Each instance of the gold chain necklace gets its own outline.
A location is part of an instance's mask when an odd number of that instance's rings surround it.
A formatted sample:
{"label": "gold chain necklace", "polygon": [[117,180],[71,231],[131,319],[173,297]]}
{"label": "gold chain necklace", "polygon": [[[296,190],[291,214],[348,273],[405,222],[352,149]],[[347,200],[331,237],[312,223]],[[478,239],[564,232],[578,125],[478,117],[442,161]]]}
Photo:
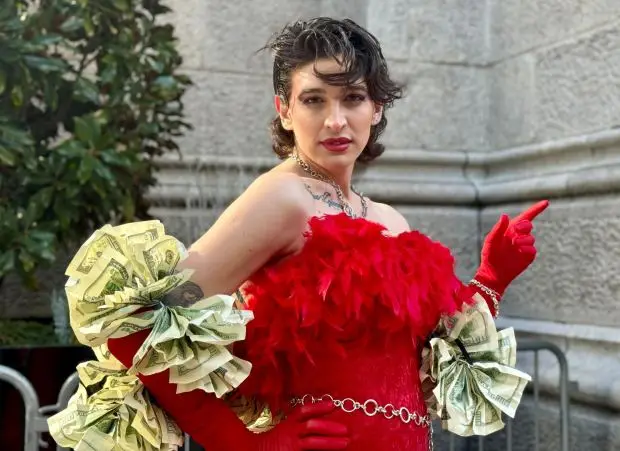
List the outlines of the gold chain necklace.
{"label": "gold chain necklace", "polygon": [[[291,158],[309,175],[314,178],[329,184],[335,191],[341,206],[342,211],[351,218],[356,218],[357,216],[353,211],[352,207],[346,200],[340,186],[334,181],[311,167],[305,161],[301,159],[297,153],[292,153]],[[361,213],[360,217],[365,218],[367,214],[367,201],[361,192],[358,192],[351,184],[351,190],[360,197],[361,203]]]}

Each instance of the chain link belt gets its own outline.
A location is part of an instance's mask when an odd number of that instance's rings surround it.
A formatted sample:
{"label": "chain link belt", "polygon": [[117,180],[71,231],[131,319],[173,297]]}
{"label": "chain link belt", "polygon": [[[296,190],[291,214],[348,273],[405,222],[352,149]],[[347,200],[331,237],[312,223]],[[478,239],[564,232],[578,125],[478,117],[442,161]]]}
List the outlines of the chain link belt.
{"label": "chain link belt", "polygon": [[397,408],[392,404],[380,405],[375,399],[369,399],[361,403],[351,398],[337,399],[328,394],[318,397],[308,394],[306,394],[301,397],[292,398],[290,402],[293,407],[304,405],[309,402],[313,404],[319,402],[329,400],[338,408],[347,413],[351,413],[360,409],[366,415],[371,417],[381,413],[387,419],[398,419],[406,424],[413,423],[418,426],[429,428],[429,450],[433,451],[433,432],[432,423],[429,415],[422,416],[416,412],[412,412],[406,407]]}

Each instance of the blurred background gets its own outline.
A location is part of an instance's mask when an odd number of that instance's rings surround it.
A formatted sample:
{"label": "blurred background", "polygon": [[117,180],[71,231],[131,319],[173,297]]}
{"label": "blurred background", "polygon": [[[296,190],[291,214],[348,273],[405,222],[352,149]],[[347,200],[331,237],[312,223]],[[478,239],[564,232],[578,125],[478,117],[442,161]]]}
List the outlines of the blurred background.
{"label": "blurred background", "polygon": [[[570,449],[620,450],[620,234],[620,2],[613,0],[240,0],[233,2],[218,0],[53,0],[37,2],[3,0],[0,15],[0,364],[16,369],[34,384],[41,404],[54,403],[62,382],[89,352],[71,342],[62,290],[67,257],[91,231],[104,223],[139,219],[151,215],[162,220],[170,232],[189,245],[256,176],[278,162],[271,152],[268,125],[273,116],[270,54],[256,53],[272,34],[294,19],[319,16],[348,17],[369,29],[380,41],[394,77],[407,84],[407,96],[388,112],[388,128],[382,140],[389,149],[379,160],[356,174],[356,184],[371,198],[396,206],[414,227],[447,244],[456,255],[459,275],[467,281],[477,267],[481,240],[503,211],[514,215],[538,199],[551,198],[551,207],[535,222],[539,256],[532,268],[512,285],[502,303],[501,327],[514,327],[520,339],[541,340],[556,347],[568,361],[566,386],[559,386],[560,360],[553,353],[523,353],[519,366],[538,375],[536,388],[519,409],[510,446],[501,433],[483,449],[561,450],[561,387],[570,398]],[[18,392],[0,384],[0,450],[20,450],[23,407]],[[451,443],[442,437],[439,449],[478,449],[478,440]]]}

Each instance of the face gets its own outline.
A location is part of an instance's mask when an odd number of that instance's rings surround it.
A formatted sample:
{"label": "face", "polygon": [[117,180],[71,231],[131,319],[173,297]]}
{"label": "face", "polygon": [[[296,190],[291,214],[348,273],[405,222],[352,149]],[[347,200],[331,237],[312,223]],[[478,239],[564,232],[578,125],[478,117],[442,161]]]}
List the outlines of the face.
{"label": "face", "polygon": [[339,73],[344,70],[334,59],[322,59],[301,67],[292,74],[290,98],[285,103],[276,95],[275,103],[284,128],[294,132],[298,153],[328,171],[339,171],[346,167],[352,167],[369,140],[371,126],[379,122],[383,109],[370,99],[364,82],[345,87],[329,85],[314,75],[314,66],[319,73]]}

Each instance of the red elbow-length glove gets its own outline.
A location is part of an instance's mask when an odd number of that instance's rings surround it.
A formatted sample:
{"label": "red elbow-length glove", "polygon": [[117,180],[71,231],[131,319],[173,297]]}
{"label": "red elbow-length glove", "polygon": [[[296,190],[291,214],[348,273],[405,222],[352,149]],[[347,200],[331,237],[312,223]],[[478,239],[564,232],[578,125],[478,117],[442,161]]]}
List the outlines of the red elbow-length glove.
{"label": "red elbow-length glove", "polygon": [[[534,260],[536,256],[535,239],[531,233],[533,229],[533,220],[548,207],[549,202],[545,200],[535,204],[511,220],[508,215],[503,214],[486,237],[481,252],[481,263],[474,279],[502,296],[509,284],[521,274]],[[488,300],[488,294],[482,293]]]}
{"label": "red elbow-length glove", "polygon": [[[245,426],[225,403],[212,394],[197,390],[188,393],[176,394],[176,384],[169,383],[169,370],[147,376],[138,374],[138,377],[164,410],[174,419],[182,430],[190,435],[196,443],[211,451],[290,451],[313,450],[335,450],[344,449],[348,446],[347,430],[345,425],[326,419],[325,415],[334,409],[333,404],[328,402],[302,406],[270,431],[258,434],[248,431]],[[149,334],[151,330],[144,330],[122,338],[108,340],[107,344],[111,353],[128,368],[132,366],[133,357]]]}

